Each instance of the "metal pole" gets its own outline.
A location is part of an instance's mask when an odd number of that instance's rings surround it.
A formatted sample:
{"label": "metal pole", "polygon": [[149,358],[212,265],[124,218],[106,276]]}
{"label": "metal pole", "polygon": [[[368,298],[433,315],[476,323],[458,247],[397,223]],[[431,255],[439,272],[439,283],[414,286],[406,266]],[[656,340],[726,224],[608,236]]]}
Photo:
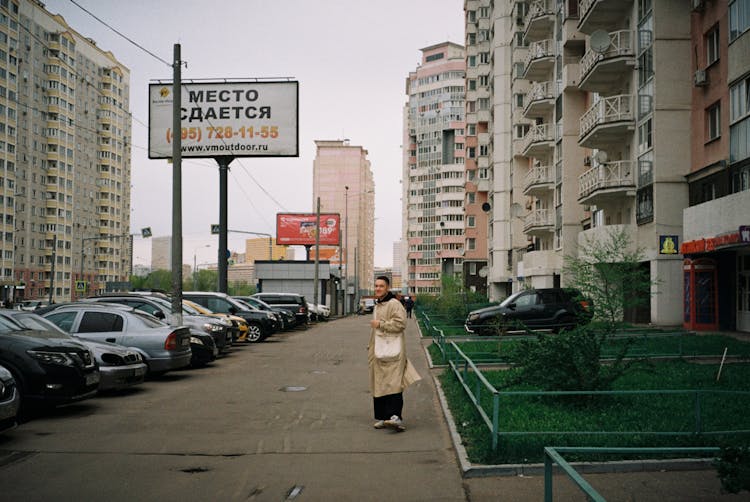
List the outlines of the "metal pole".
{"label": "metal pole", "polygon": [[174,324],[182,325],[182,229],[181,154],[181,119],[180,115],[181,101],[181,44],[174,44],[173,65],[173,84],[172,88],[173,100],[172,110],[173,114],[172,121],[172,150],[173,176],[172,199],[172,235],[171,250],[172,286],[173,293],[171,304]]}
{"label": "metal pole", "polygon": [[344,267],[343,286],[344,292],[343,297],[343,314],[347,315],[348,295],[348,283],[347,279],[348,273],[348,206],[348,193],[349,187],[345,185],[345,218],[344,241]]}
{"label": "metal pole", "polygon": [[272,252],[273,248],[272,243],[272,237],[273,236],[269,235],[269,261],[271,261],[273,260],[273,256]]}
{"label": "metal pole", "polygon": [[319,261],[320,235],[320,197],[317,197],[316,219],[315,244],[315,259],[314,264],[315,268],[314,273],[314,281],[313,285],[314,289],[313,302],[316,307],[319,303],[318,299],[319,279]]}
{"label": "metal pole", "polygon": [[51,267],[50,282],[49,298],[48,300],[51,305],[53,301],[54,283],[55,269],[56,257],[57,237],[56,232],[53,236],[52,259]]}
{"label": "metal pole", "polygon": [[193,277],[193,291],[197,290],[197,256],[196,251],[197,253],[197,249],[198,248],[194,249],[194,256]]}
{"label": "metal pole", "polygon": [[228,223],[227,211],[228,199],[228,175],[229,165],[234,158],[230,156],[223,156],[216,159],[219,164],[220,187],[219,228],[218,271],[218,291],[222,293],[227,293],[227,287],[228,247],[227,243]]}

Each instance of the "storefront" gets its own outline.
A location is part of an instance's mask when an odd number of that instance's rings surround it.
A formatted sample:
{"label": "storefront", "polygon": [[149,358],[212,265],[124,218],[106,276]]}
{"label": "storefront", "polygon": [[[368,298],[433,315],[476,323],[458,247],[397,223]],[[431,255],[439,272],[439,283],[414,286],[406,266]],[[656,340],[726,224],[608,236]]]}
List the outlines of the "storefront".
{"label": "storefront", "polygon": [[705,330],[750,331],[750,226],[743,226],[737,230],[710,237],[691,240],[683,243],[679,249],[685,257],[683,264],[683,325],[686,329]]}

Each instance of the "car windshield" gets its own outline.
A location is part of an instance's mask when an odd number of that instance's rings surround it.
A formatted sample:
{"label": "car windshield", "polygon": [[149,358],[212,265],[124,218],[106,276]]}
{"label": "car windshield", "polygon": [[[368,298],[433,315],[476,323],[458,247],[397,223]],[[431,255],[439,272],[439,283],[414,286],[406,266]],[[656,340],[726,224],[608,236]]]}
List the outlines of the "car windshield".
{"label": "car windshield", "polygon": [[21,331],[25,329],[24,326],[17,322],[4,317],[0,317],[0,332],[5,332],[5,333],[17,331]]}
{"label": "car windshield", "polygon": [[183,301],[183,312],[187,313],[191,315],[203,315],[203,313],[198,310],[191,305],[188,304]]}
{"label": "car windshield", "polygon": [[250,304],[249,303],[239,299],[234,299],[235,302],[241,305],[243,310],[258,310],[258,308]]}
{"label": "car windshield", "polygon": [[160,327],[166,325],[157,318],[144,312],[138,311],[133,311],[131,312],[144,326],[153,328]]}
{"label": "car windshield", "polygon": [[249,298],[242,300],[244,301],[250,305],[257,306],[255,307],[264,310],[272,310],[272,308],[268,304],[263,301],[256,298]]}

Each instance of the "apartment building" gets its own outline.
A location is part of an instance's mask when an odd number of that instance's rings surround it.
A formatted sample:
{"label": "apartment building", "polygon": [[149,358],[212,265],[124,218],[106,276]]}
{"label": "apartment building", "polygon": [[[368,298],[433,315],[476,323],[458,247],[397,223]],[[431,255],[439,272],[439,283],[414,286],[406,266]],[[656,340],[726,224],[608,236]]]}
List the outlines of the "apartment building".
{"label": "apartment building", "polygon": [[[475,41],[481,54],[482,19],[490,18],[489,62],[491,67],[489,132],[490,146],[489,190],[483,208],[488,214],[488,295],[495,301],[525,287],[565,286],[565,256],[578,256],[583,244],[602,242],[614,231],[626,233],[633,247],[643,251],[642,267],[648,270],[655,285],[649,306],[625,314],[628,320],[661,324],[678,324],[682,318],[682,265],[678,244],[682,236],[682,211],[688,204],[687,178],[690,162],[690,108],[693,80],[684,63],[690,59],[690,7],[678,0],[506,0],[502,1],[466,0],[467,52],[467,88],[471,86],[471,43]],[[468,103],[474,96],[467,90],[467,124],[472,124]],[[477,145],[481,144],[481,120],[477,120]],[[478,66],[477,80],[483,72]]]}
{"label": "apartment building", "polygon": [[681,249],[683,256],[683,325],[689,329],[750,331],[750,0],[691,1],[691,67],[692,91],[690,171],[687,175],[689,186],[689,207],[683,211],[684,234]]}
{"label": "apartment building", "polygon": [[2,204],[0,251],[0,277],[3,299],[50,297],[56,301],[70,300],[73,296],[103,291],[109,284],[126,282],[131,270],[130,229],[130,161],[129,70],[110,53],[99,48],[94,41],[77,32],[60,16],[47,12],[41,2],[3,0],[0,5],[0,197]]}
{"label": "apartment building", "polygon": [[[321,213],[336,213],[340,214],[342,247],[342,252],[330,256],[331,269],[341,269],[344,283],[338,285],[346,293],[346,312],[353,312],[358,298],[371,287],[369,282],[373,276],[375,235],[374,234],[375,208],[374,204],[375,186],[370,162],[367,158],[368,152],[361,146],[351,145],[349,140],[315,140],[317,150],[313,165],[313,203],[311,207],[316,208],[319,196]],[[321,249],[321,257],[325,253]]]}
{"label": "apartment building", "polygon": [[408,244],[405,277],[409,294],[435,294],[441,291],[441,275],[461,275],[464,251],[464,171],[466,145],[464,134],[465,69],[464,48],[459,44],[444,42],[421,49],[422,62],[406,79],[407,104],[405,108],[403,152],[402,198],[404,207],[403,238]]}

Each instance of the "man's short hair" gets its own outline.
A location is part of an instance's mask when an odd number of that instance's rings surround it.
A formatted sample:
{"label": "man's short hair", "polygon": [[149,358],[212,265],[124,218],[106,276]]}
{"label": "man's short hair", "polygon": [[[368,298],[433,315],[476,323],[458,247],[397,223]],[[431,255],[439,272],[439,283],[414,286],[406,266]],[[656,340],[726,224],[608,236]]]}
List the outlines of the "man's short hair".
{"label": "man's short hair", "polygon": [[383,275],[379,276],[377,276],[375,280],[383,280],[386,284],[386,285],[390,286],[390,280],[387,276]]}

